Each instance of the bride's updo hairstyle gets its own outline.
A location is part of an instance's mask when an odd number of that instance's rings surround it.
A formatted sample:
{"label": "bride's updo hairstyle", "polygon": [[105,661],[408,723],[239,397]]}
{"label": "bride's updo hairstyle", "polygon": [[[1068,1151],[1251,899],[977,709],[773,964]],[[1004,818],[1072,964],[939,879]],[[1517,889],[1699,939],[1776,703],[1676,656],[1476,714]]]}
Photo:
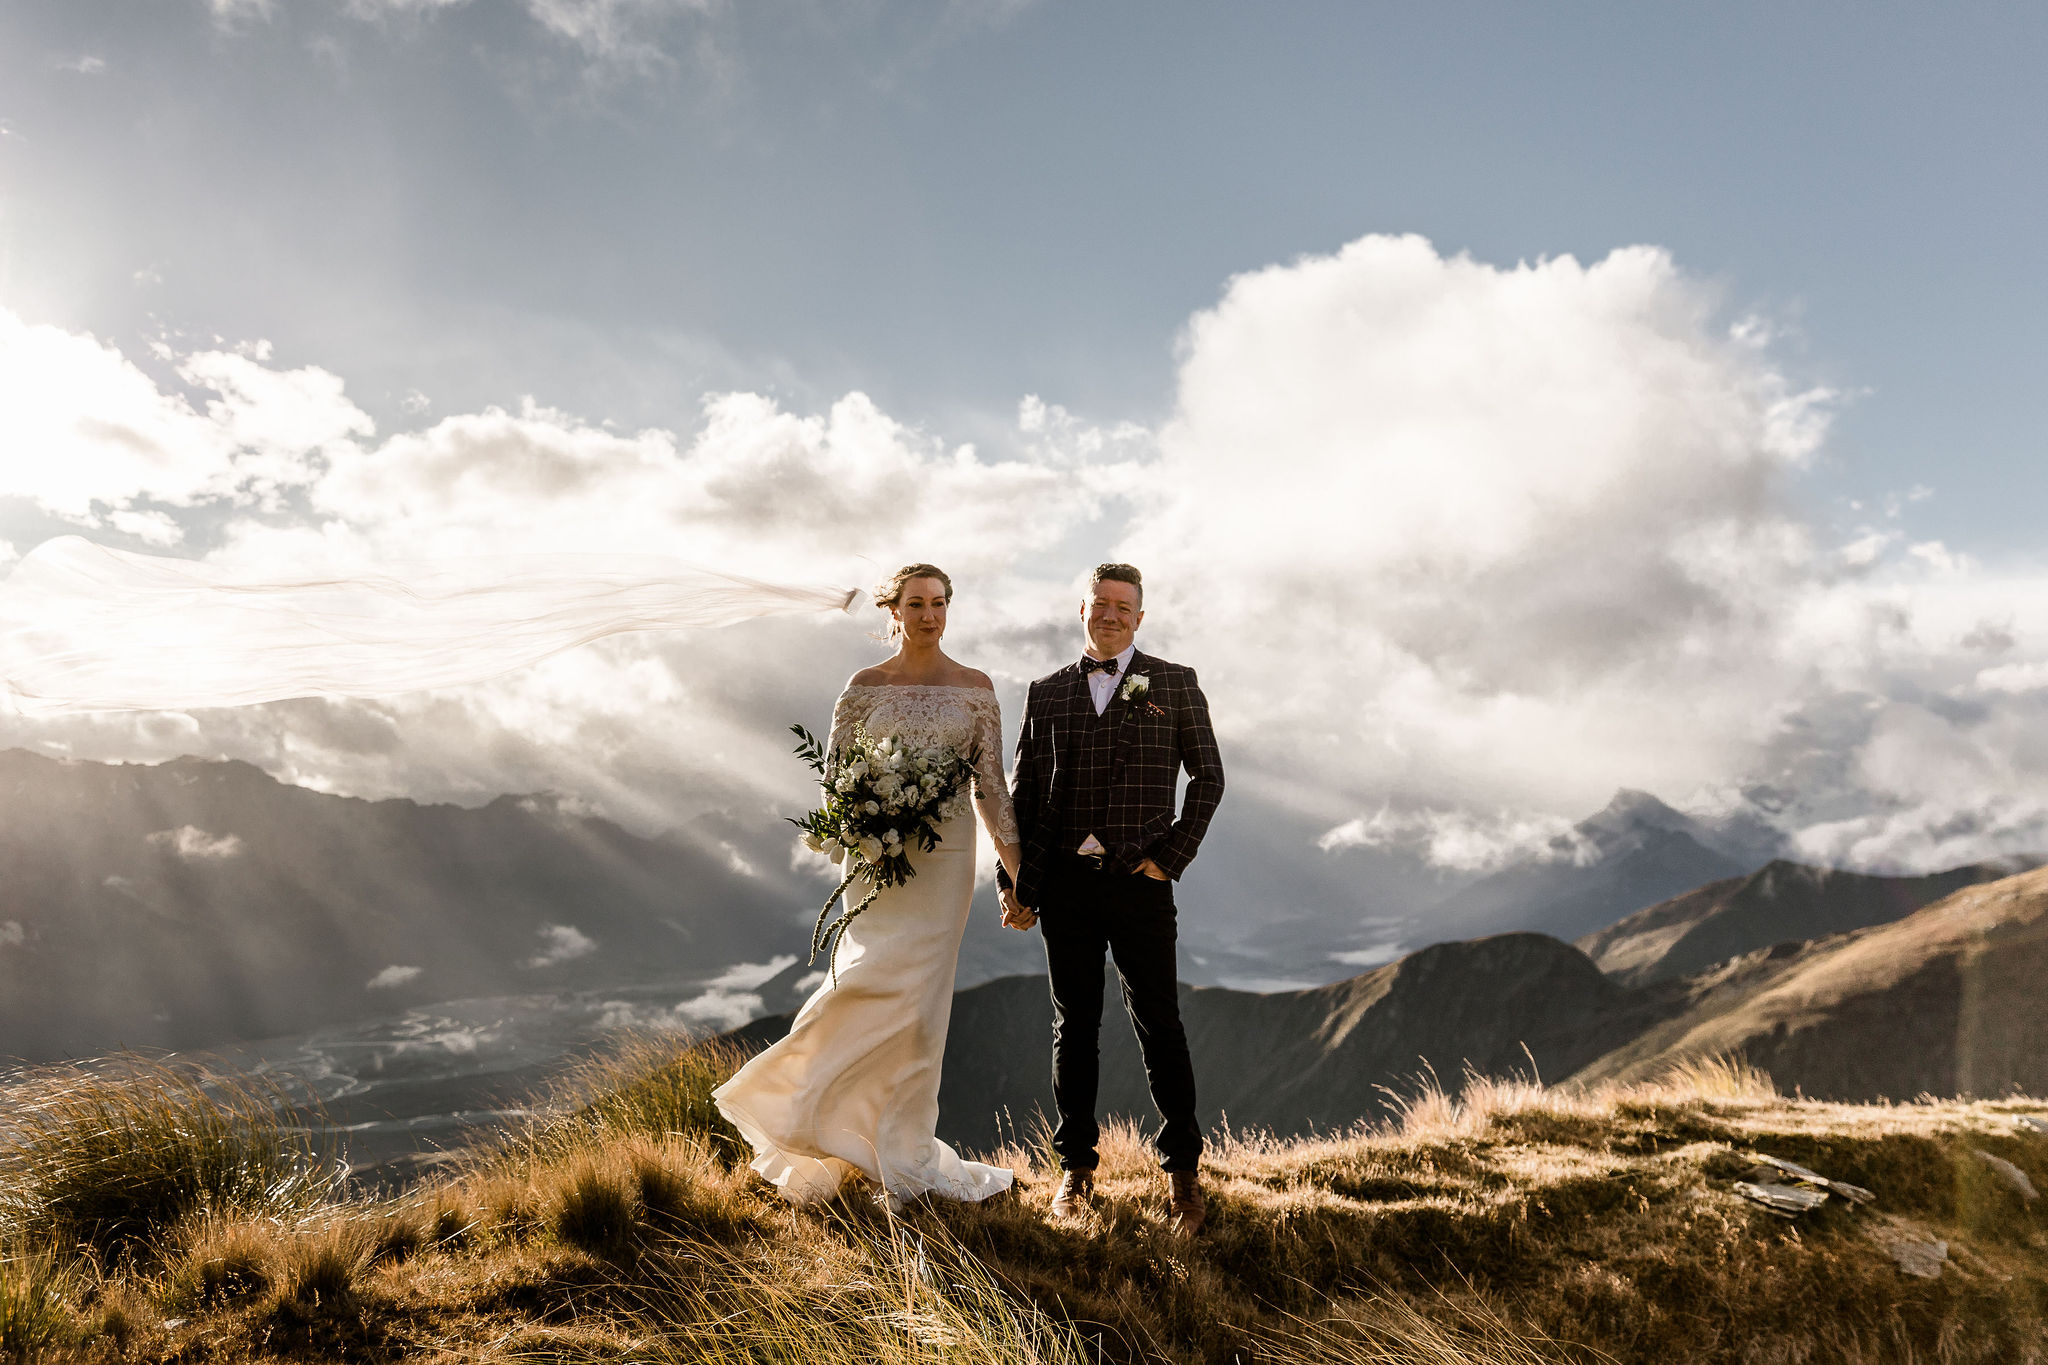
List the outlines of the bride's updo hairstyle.
{"label": "bride's updo hairstyle", "polygon": [[919,578],[931,578],[942,582],[945,599],[949,605],[954,591],[950,576],[936,566],[928,563],[914,563],[900,568],[873,589],[871,597],[876,607],[892,612],[887,638],[892,641],[900,634],[900,623],[894,618],[893,609],[900,605],[905,586],[909,581]]}

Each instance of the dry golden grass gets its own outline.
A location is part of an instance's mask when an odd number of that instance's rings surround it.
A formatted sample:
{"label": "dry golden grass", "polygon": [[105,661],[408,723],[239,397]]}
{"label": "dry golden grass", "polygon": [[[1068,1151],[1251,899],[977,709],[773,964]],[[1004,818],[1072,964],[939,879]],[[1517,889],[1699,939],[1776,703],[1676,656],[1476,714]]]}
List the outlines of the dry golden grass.
{"label": "dry golden grass", "polygon": [[725,1040],[711,1039],[680,1048],[671,1034],[631,1033],[620,1036],[609,1050],[572,1068],[557,1087],[558,1107],[568,1110],[562,1119],[543,1130],[547,1135],[573,1143],[591,1134],[655,1137],[695,1136],[730,1165],[743,1164],[752,1157],[743,1139],[718,1111],[711,1095],[750,1055],[744,1048]]}
{"label": "dry golden grass", "polygon": [[[2048,1185],[2048,1137],[2014,1121],[2033,1101],[1845,1106],[1788,1099],[1739,1062],[1699,1063],[1641,1086],[1568,1092],[1517,1079],[1467,1078],[1458,1097],[1419,1088],[1385,1126],[1301,1140],[1227,1134],[1207,1157],[1211,1230],[1191,1246],[1164,1232],[1165,1185],[1135,1127],[1109,1126],[1095,1210],[1080,1227],[1047,1219],[1053,1176],[1040,1151],[1013,1147],[994,1156],[1020,1173],[1018,1192],[978,1205],[920,1203],[893,1217],[856,1189],[824,1209],[789,1209],[746,1171],[699,1103],[734,1056],[678,1053],[641,1041],[563,1114],[394,1199],[269,1207],[227,1201],[192,1212],[114,1258],[67,1249],[16,1217],[0,1275],[0,1358],[186,1362],[268,1359],[581,1361],[1346,1362],[1423,1365],[1636,1361],[1688,1363],[2048,1362],[2048,1217],[1976,1153],[1986,1150]],[[1831,1203],[1795,1224],[1776,1220],[1730,1192],[1754,1151],[1798,1161],[1878,1192],[1868,1210]],[[1933,1282],[1901,1275],[1884,1242],[1904,1237],[1947,1240],[1949,1267]]]}
{"label": "dry golden grass", "polygon": [[313,1145],[307,1120],[276,1091],[176,1061],[123,1056],[95,1066],[69,1064],[38,1069],[13,1078],[0,1109],[0,1223],[38,1228],[52,1243],[87,1247],[104,1258],[146,1252],[164,1231],[198,1214],[225,1211],[272,1213],[313,1208],[332,1196],[343,1169]]}

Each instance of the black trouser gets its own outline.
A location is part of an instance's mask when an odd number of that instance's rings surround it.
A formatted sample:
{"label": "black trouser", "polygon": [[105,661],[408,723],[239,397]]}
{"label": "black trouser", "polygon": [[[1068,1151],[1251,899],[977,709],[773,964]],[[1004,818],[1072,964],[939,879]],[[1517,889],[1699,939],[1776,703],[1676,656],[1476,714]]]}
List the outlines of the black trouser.
{"label": "black trouser", "polygon": [[1099,1079],[1099,1041],[1105,981],[1105,952],[1114,960],[1142,1054],[1151,1095],[1163,1121],[1154,1143],[1164,1171],[1196,1171],[1203,1145],[1191,1062],[1179,1013],[1175,947],[1177,932],[1171,882],[1141,875],[1101,872],[1085,859],[1074,858],[1055,870],[1043,892],[1040,925],[1046,948],[1054,1012],[1054,1096],[1059,1118],[1052,1145],[1066,1169],[1090,1169],[1098,1164],[1099,1127],[1095,1112]]}

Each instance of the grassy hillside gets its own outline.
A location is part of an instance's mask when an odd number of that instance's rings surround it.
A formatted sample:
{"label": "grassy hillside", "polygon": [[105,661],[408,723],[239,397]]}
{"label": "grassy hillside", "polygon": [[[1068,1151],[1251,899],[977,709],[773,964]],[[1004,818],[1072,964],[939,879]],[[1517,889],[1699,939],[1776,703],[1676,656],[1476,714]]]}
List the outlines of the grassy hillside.
{"label": "grassy hillside", "polygon": [[2014,865],[1974,864],[1924,876],[1880,876],[1776,860],[1751,874],[1712,882],[1638,911],[1597,932],[1580,937],[1576,944],[1608,975],[1627,985],[1643,985],[1696,973],[1740,955],[1783,943],[1815,939],[1896,921],[1967,886],[2003,879],[2025,869]]}
{"label": "grassy hillside", "polygon": [[[1853,1106],[1784,1099],[1746,1068],[1706,1063],[1655,1082],[1569,1094],[1518,1082],[1472,1081],[1457,1103],[1424,1089],[1385,1127],[1296,1142],[1227,1137],[1209,1158],[1213,1230],[1191,1246],[1162,1233],[1163,1188],[1134,1131],[1117,1130],[1106,1145],[1100,1214],[1082,1228],[1047,1221],[1052,1176],[1041,1150],[1004,1150],[1022,1189],[981,1206],[917,1205],[894,1217],[857,1192],[821,1210],[789,1210],[752,1180],[704,1096],[734,1063],[730,1050],[639,1044],[580,1078],[580,1102],[394,1201],[352,1199],[304,1139],[272,1119],[269,1098],[156,1067],[49,1071],[21,1082],[0,1109],[0,1207],[8,1251],[0,1277],[0,1357],[192,1363],[275,1358],[464,1361],[1514,1362],[2043,1361],[2048,1350],[2048,1213],[2016,1188],[2015,1171],[2048,1188],[2048,1135],[2020,1121],[2048,1107],[2029,1101]],[[1731,1191],[1756,1152],[1798,1161],[1877,1193],[1868,1208],[1833,1200],[1795,1223],[1773,1217]],[[1938,1279],[1903,1275],[1887,1245],[1935,1239],[1949,1247]]]}
{"label": "grassy hillside", "polygon": [[1683,1058],[1741,1052],[1804,1093],[1851,1099],[1920,1094],[2048,1092],[2048,1012],[2041,1008],[2043,980],[2048,980],[2048,867],[1963,889],[1896,922],[1809,943],[1749,955],[1687,980],[1688,1007],[1578,1073],[1580,1082],[1629,1081],[1657,1073]]}

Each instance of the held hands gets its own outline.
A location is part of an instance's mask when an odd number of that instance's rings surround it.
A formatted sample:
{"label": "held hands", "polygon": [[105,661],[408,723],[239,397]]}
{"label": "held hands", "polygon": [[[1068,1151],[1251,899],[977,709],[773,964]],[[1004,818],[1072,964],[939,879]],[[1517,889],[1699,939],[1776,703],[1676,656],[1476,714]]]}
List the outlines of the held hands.
{"label": "held hands", "polygon": [[[1001,922],[1004,926],[1025,932],[1035,926],[1039,918],[1037,912],[1020,904],[1012,887],[1004,887],[999,890],[999,899],[1002,913]],[[1154,860],[1147,858],[1140,862],[1137,870],[1143,875],[1154,880],[1169,881],[1170,877]]]}
{"label": "held hands", "polygon": [[1039,917],[1034,910],[1024,907],[1017,901],[1014,889],[1006,887],[1000,890],[999,897],[1002,913],[1001,924],[1020,931],[1026,931],[1035,926]]}

